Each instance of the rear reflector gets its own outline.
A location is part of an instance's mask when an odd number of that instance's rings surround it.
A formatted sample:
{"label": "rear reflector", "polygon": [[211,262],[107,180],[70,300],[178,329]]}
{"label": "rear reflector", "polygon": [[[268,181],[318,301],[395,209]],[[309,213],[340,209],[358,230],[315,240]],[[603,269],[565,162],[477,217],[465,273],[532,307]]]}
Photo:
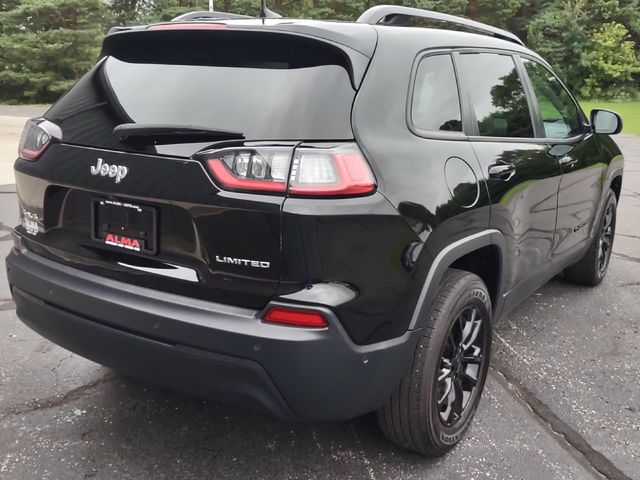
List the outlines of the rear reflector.
{"label": "rear reflector", "polygon": [[224,189],[281,194],[287,192],[295,196],[328,197],[360,196],[374,193],[376,186],[375,178],[365,158],[355,144],[348,144],[332,148],[290,147],[282,147],[230,148],[202,153],[208,167],[218,184]]}
{"label": "rear reflector", "polygon": [[219,23],[212,23],[188,23],[162,24],[152,25],[146,28],[148,30],[211,30],[226,29],[228,25]]}
{"label": "rear reflector", "polygon": [[263,319],[265,322],[291,326],[311,328],[325,328],[329,326],[324,316],[321,312],[306,310],[302,310],[284,307],[273,307],[268,310]]}

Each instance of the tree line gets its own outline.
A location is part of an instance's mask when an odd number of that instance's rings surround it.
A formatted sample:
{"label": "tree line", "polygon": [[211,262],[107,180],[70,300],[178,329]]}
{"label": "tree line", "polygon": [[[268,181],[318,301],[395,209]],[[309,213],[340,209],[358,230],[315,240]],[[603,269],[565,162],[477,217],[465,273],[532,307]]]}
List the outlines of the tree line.
{"label": "tree line", "polygon": [[[377,4],[395,4],[428,9],[463,16],[512,31],[548,60],[572,90],[584,99],[626,99],[638,97],[640,87],[640,0],[287,0],[269,0],[269,7],[284,16],[302,18],[354,20],[366,9]],[[52,102],[69,88],[94,62],[99,52],[102,38],[111,26],[141,24],[168,20],[187,11],[208,9],[209,0],[0,0],[0,102]],[[260,0],[214,0],[214,9],[256,16],[259,10]]]}

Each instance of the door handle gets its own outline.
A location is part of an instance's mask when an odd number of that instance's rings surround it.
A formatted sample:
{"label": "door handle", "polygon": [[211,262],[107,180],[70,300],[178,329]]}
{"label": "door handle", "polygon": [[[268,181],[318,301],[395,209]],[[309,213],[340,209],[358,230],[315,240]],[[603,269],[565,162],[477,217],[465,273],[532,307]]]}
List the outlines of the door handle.
{"label": "door handle", "polygon": [[507,181],[511,179],[515,175],[516,169],[515,165],[511,164],[495,164],[488,167],[489,178],[502,181]]}
{"label": "door handle", "polygon": [[577,159],[568,155],[566,155],[559,160],[559,163],[563,166],[569,167],[573,167],[578,161]]}

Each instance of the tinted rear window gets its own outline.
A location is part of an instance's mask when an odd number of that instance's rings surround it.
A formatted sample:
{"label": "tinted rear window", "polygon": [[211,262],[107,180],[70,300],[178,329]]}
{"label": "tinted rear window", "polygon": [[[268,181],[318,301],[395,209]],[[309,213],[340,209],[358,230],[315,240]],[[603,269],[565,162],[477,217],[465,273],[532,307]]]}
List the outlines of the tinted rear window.
{"label": "tinted rear window", "polygon": [[[122,123],[190,125],[245,132],[246,140],[336,140],[353,138],[350,122],[350,114],[355,92],[351,82],[348,60],[336,47],[316,41],[290,35],[235,32],[188,32],[141,32],[134,34],[123,34],[104,51],[109,55],[48,112],[47,117],[62,127],[65,142],[124,150],[149,151],[150,147],[144,147],[121,144],[111,133],[115,126]],[[160,153],[190,155],[203,146],[195,145],[153,146]]]}
{"label": "tinted rear window", "polygon": [[462,132],[461,112],[457,82],[453,65],[450,55],[436,55],[424,58],[420,63],[417,71],[412,106],[412,120],[415,127],[424,131],[453,131]]}

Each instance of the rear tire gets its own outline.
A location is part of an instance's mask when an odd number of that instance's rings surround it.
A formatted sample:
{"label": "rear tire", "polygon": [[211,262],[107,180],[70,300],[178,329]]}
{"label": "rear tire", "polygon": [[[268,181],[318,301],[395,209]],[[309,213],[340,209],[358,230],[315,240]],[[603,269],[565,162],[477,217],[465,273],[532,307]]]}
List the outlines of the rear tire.
{"label": "rear tire", "polygon": [[609,190],[605,203],[603,213],[600,219],[600,223],[588,251],[582,259],[564,270],[564,277],[575,284],[595,287],[600,284],[606,275],[611,256],[615,235],[617,200],[614,192]]}
{"label": "rear tire", "polygon": [[469,272],[451,269],[445,274],[431,309],[408,371],[386,405],[376,413],[382,433],[391,441],[401,447],[429,456],[440,456],[452,449],[462,438],[473,418],[485,383],[490,357],[492,333],[492,313],[490,297],[485,285],[479,277]]}

